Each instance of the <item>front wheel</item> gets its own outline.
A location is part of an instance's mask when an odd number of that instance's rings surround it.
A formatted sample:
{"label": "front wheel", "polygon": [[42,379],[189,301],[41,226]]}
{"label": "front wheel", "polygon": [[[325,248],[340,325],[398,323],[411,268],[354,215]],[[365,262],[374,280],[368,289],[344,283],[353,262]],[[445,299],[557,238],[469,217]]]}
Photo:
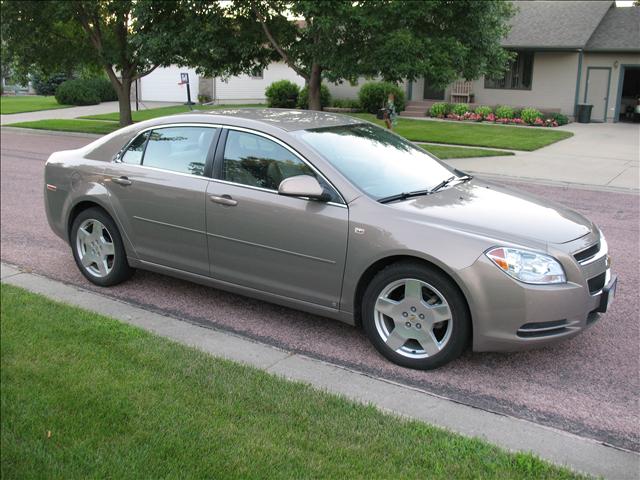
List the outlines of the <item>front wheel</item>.
{"label": "front wheel", "polygon": [[455,284],[439,271],[422,265],[410,263],[398,263],[386,267],[374,277],[365,292],[362,306],[364,330],[376,349],[388,359],[400,365],[417,369],[432,369],[443,365],[458,357],[467,345],[470,331],[470,317],[465,300]]}
{"label": "front wheel", "polygon": [[71,245],[75,261],[82,274],[94,284],[102,286],[113,286],[126,280],[135,272],[128,264],[122,239],[113,219],[100,208],[90,208],[83,211],[74,219],[71,230]]}

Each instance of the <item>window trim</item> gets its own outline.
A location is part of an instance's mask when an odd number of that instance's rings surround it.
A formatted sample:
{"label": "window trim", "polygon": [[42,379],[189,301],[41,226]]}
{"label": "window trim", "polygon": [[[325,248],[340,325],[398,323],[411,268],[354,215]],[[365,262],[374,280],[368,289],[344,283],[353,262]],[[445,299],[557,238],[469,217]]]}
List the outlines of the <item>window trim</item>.
{"label": "window trim", "polygon": [[[501,79],[491,79],[485,76],[483,84],[484,89],[491,90],[496,90],[519,91],[533,91],[533,77],[535,61],[535,51],[527,50],[514,50],[518,55],[523,54],[531,54],[531,79],[529,87],[508,87],[488,86],[486,81],[497,80]],[[506,75],[507,71],[503,74]]]}
{"label": "window trim", "polygon": [[[324,174],[295,149],[279,139],[263,132],[249,128],[228,125],[208,123],[172,123],[147,127],[137,132],[135,136],[130,139],[113,158],[112,162],[161,172],[165,172],[183,176],[211,181],[262,191],[278,195],[278,190],[266,189],[227,181],[220,178],[228,130],[236,130],[261,136],[278,144],[289,151],[308,166],[330,186],[337,193],[342,203],[332,202],[325,202],[325,204],[347,208],[347,203],[340,191]],[[211,143],[210,150],[205,167],[204,175],[201,176],[148,166],[141,164],[131,164],[122,162],[121,157],[135,139],[147,131],[171,127],[201,127],[218,129]],[[306,198],[304,197],[290,197],[294,198]],[[141,161],[143,162],[144,152]]]}
{"label": "window trim", "polygon": [[[229,130],[234,130],[257,135],[272,141],[286,149],[310,168],[313,172],[324,180],[337,194],[341,202],[326,202],[326,204],[347,208],[347,203],[341,193],[330,180],[311,163],[291,146],[277,138],[265,133],[249,128],[233,126],[223,126],[225,131],[221,133],[220,140],[217,147],[215,156],[212,180],[225,184],[247,188],[270,193],[278,194],[278,191],[261,187],[257,187],[229,181],[222,178],[222,172],[224,157],[224,153],[228,136],[227,134]],[[307,197],[298,197],[302,199]]]}

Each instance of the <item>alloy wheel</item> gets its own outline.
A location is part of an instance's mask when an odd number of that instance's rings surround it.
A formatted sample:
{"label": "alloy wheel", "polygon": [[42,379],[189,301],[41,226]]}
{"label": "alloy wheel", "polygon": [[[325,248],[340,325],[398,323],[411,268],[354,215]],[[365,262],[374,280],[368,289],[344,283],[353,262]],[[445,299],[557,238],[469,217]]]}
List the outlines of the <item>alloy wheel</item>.
{"label": "alloy wheel", "polygon": [[383,341],[390,349],[403,356],[416,359],[432,357],[440,352],[448,343],[452,333],[453,321],[451,310],[444,296],[433,286],[421,280],[408,278],[395,281],[387,285],[381,292],[378,297],[374,308],[375,324],[377,331]]}
{"label": "alloy wheel", "polygon": [[76,250],[81,263],[85,270],[91,275],[98,278],[103,278],[109,275],[113,269],[115,257],[115,250],[112,237],[105,225],[96,219],[87,219],[79,226],[76,236]]}

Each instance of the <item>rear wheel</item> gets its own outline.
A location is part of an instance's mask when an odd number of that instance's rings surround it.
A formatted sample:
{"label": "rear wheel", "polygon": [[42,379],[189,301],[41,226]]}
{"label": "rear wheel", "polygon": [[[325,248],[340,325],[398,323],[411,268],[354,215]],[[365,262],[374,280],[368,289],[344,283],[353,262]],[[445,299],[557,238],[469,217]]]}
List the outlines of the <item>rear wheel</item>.
{"label": "rear wheel", "polygon": [[94,284],[102,286],[113,286],[130,278],[134,271],[128,264],[122,239],[113,219],[100,208],[90,208],[83,211],[74,219],[71,230],[71,242],[74,258],[78,267],[83,275]]}
{"label": "rear wheel", "polygon": [[458,357],[466,347],[470,331],[470,318],[465,300],[455,284],[441,272],[423,265],[408,263],[398,263],[385,268],[374,277],[364,294],[362,308],[364,329],[376,349],[393,362],[403,366],[418,369],[431,369],[436,368]]}

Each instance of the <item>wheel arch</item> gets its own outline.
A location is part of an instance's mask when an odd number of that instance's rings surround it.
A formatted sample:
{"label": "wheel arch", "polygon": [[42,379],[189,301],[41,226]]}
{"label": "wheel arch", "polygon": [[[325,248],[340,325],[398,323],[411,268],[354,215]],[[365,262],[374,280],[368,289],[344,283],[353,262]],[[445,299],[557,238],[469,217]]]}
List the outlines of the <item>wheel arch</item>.
{"label": "wheel arch", "polygon": [[66,234],[68,239],[71,240],[71,229],[74,221],[77,216],[82,212],[90,208],[98,208],[111,217],[117,225],[117,221],[114,215],[98,201],[94,199],[81,199],[72,205],[67,215],[66,224]]}
{"label": "wheel arch", "polygon": [[390,265],[402,262],[412,262],[426,266],[437,271],[449,279],[452,283],[459,291],[463,298],[471,320],[471,340],[473,336],[473,317],[468,298],[469,294],[464,285],[458,278],[443,265],[425,258],[407,253],[408,254],[397,254],[381,258],[372,263],[362,274],[359,279],[355,290],[353,307],[355,325],[361,328],[362,322],[361,313],[361,303],[367,286],[375,276],[379,272]]}
{"label": "wheel arch", "polygon": [[67,237],[67,241],[71,244],[71,228],[76,217],[82,212],[90,208],[99,208],[114,221],[124,243],[124,247],[128,257],[133,258],[137,258],[137,254],[134,247],[122,225],[119,218],[111,209],[109,205],[107,205],[97,197],[87,197],[85,196],[77,199],[69,209],[66,217],[65,232]]}

